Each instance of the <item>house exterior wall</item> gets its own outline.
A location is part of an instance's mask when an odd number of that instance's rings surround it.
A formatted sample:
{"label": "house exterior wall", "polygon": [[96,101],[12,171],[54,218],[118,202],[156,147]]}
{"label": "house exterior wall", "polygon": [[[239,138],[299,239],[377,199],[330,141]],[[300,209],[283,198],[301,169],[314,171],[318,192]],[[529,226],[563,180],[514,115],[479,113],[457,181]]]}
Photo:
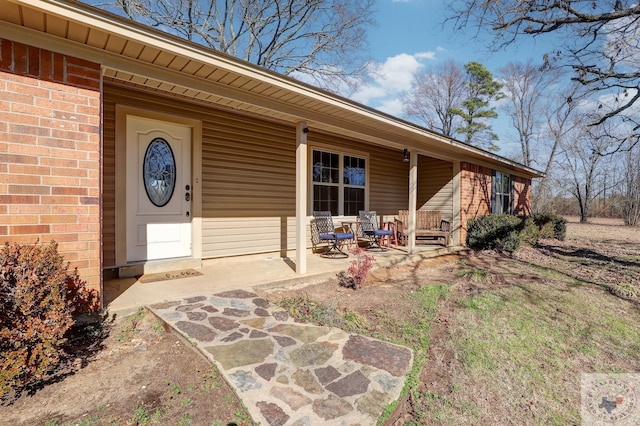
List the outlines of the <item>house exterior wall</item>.
{"label": "house exterior wall", "polygon": [[418,160],[418,190],[417,209],[422,210],[441,211],[443,219],[451,222],[453,218],[453,178],[452,163],[434,158],[424,156],[420,156]]}
{"label": "house exterior wall", "polygon": [[[295,246],[295,127],[197,103],[183,101],[105,83],[104,122],[103,235],[105,268],[116,266],[115,241],[116,206],[115,197],[116,105],[125,105],[202,120],[202,161],[203,259],[255,253],[293,250]],[[314,132],[312,128],[308,138],[310,147],[319,147],[367,154],[369,159],[369,208],[381,214],[397,214],[398,210],[408,205],[408,169],[399,152],[330,134]]]}
{"label": "house exterior wall", "polygon": [[519,215],[531,215],[531,179],[527,179],[519,176],[515,176],[514,183],[514,214]]}
{"label": "house exterior wall", "polygon": [[465,162],[461,162],[460,169],[460,240],[463,245],[466,240],[468,220],[481,215],[485,215],[491,213],[492,170],[490,168]]}
{"label": "house exterior wall", "polygon": [[[485,215],[491,213],[492,185],[492,169],[483,166],[475,165],[470,163],[462,162],[460,171],[461,179],[460,201],[461,209],[461,242],[466,241],[467,225],[468,220],[481,215]],[[531,179],[518,176],[514,176],[513,183],[513,213],[517,215],[531,215]]]}
{"label": "house exterior wall", "polygon": [[38,240],[44,244],[52,240],[57,241],[59,251],[87,283],[88,287],[99,290],[101,277],[100,210],[100,140],[101,84],[100,65],[0,38],[0,109],[2,116],[0,123],[0,242],[32,244]]}

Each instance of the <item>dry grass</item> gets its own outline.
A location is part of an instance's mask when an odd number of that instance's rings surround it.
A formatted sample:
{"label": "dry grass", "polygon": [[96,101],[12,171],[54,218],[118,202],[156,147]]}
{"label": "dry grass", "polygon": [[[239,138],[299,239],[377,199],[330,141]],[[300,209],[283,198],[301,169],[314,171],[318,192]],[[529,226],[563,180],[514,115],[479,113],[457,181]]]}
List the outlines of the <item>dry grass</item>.
{"label": "dry grass", "polygon": [[[598,220],[586,225],[569,220],[566,241],[545,240],[539,248],[522,250],[513,258],[504,258],[496,254],[485,253],[470,257],[464,267],[483,269],[495,277],[494,282],[480,286],[459,279],[454,286],[456,294],[441,311],[440,324],[433,327],[429,361],[422,377],[423,386],[413,401],[413,411],[405,419],[407,424],[440,424],[444,425],[501,424],[543,425],[580,424],[580,378],[582,373],[640,372],[640,313],[638,295],[640,271],[640,233],[610,220]],[[627,290],[622,295],[612,290],[619,287]]]}

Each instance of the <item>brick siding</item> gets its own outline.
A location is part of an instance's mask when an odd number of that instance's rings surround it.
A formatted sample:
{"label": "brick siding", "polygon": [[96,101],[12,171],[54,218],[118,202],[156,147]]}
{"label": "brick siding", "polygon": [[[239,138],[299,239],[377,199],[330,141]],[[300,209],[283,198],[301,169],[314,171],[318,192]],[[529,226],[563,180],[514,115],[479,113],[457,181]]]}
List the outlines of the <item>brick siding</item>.
{"label": "brick siding", "polygon": [[525,215],[527,216],[531,214],[531,179],[527,179],[519,176],[515,176],[514,183],[514,214],[519,215]]}
{"label": "brick siding", "polygon": [[90,288],[100,290],[101,262],[100,220],[100,143],[101,84],[100,65],[15,42],[0,39],[0,109],[2,116],[0,123],[0,242],[31,244],[38,240],[43,243],[58,241],[60,253],[77,269]]}
{"label": "brick siding", "polygon": [[490,168],[464,162],[461,162],[460,179],[460,211],[461,227],[460,240],[463,244],[466,240],[467,230],[467,223],[469,219],[474,218],[480,215],[485,215],[491,212],[492,171]]}
{"label": "brick siding", "polygon": [[[466,242],[467,226],[468,220],[481,215],[485,215],[491,213],[492,179],[492,170],[489,168],[468,163],[462,162],[460,175],[461,177],[460,197],[461,215],[461,241]],[[531,215],[531,179],[517,176],[514,176],[514,198],[513,203],[515,215]]]}

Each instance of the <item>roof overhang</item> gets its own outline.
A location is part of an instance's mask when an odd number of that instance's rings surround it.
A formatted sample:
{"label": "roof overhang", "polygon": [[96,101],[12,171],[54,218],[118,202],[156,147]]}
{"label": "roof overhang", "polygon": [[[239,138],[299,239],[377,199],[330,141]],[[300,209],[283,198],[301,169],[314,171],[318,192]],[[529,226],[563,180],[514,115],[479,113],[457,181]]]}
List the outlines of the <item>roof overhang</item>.
{"label": "roof overhang", "polygon": [[311,130],[315,129],[397,149],[407,148],[419,153],[450,161],[457,160],[471,162],[533,178],[542,177],[544,173],[505,158],[450,138],[331,93],[229,56],[79,2],[56,0],[0,0],[0,31],[1,37],[95,62],[102,66],[104,80],[122,85],[139,87],[181,98],[224,107],[281,121],[293,123],[304,121]]}

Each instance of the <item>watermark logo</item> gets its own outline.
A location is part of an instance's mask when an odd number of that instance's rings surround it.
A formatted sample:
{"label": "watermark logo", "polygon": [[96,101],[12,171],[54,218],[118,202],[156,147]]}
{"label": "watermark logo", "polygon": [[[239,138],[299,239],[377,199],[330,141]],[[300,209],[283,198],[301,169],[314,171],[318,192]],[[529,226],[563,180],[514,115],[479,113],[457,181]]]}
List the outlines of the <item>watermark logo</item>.
{"label": "watermark logo", "polygon": [[640,425],[640,374],[583,374],[581,380],[581,416],[583,425]]}

